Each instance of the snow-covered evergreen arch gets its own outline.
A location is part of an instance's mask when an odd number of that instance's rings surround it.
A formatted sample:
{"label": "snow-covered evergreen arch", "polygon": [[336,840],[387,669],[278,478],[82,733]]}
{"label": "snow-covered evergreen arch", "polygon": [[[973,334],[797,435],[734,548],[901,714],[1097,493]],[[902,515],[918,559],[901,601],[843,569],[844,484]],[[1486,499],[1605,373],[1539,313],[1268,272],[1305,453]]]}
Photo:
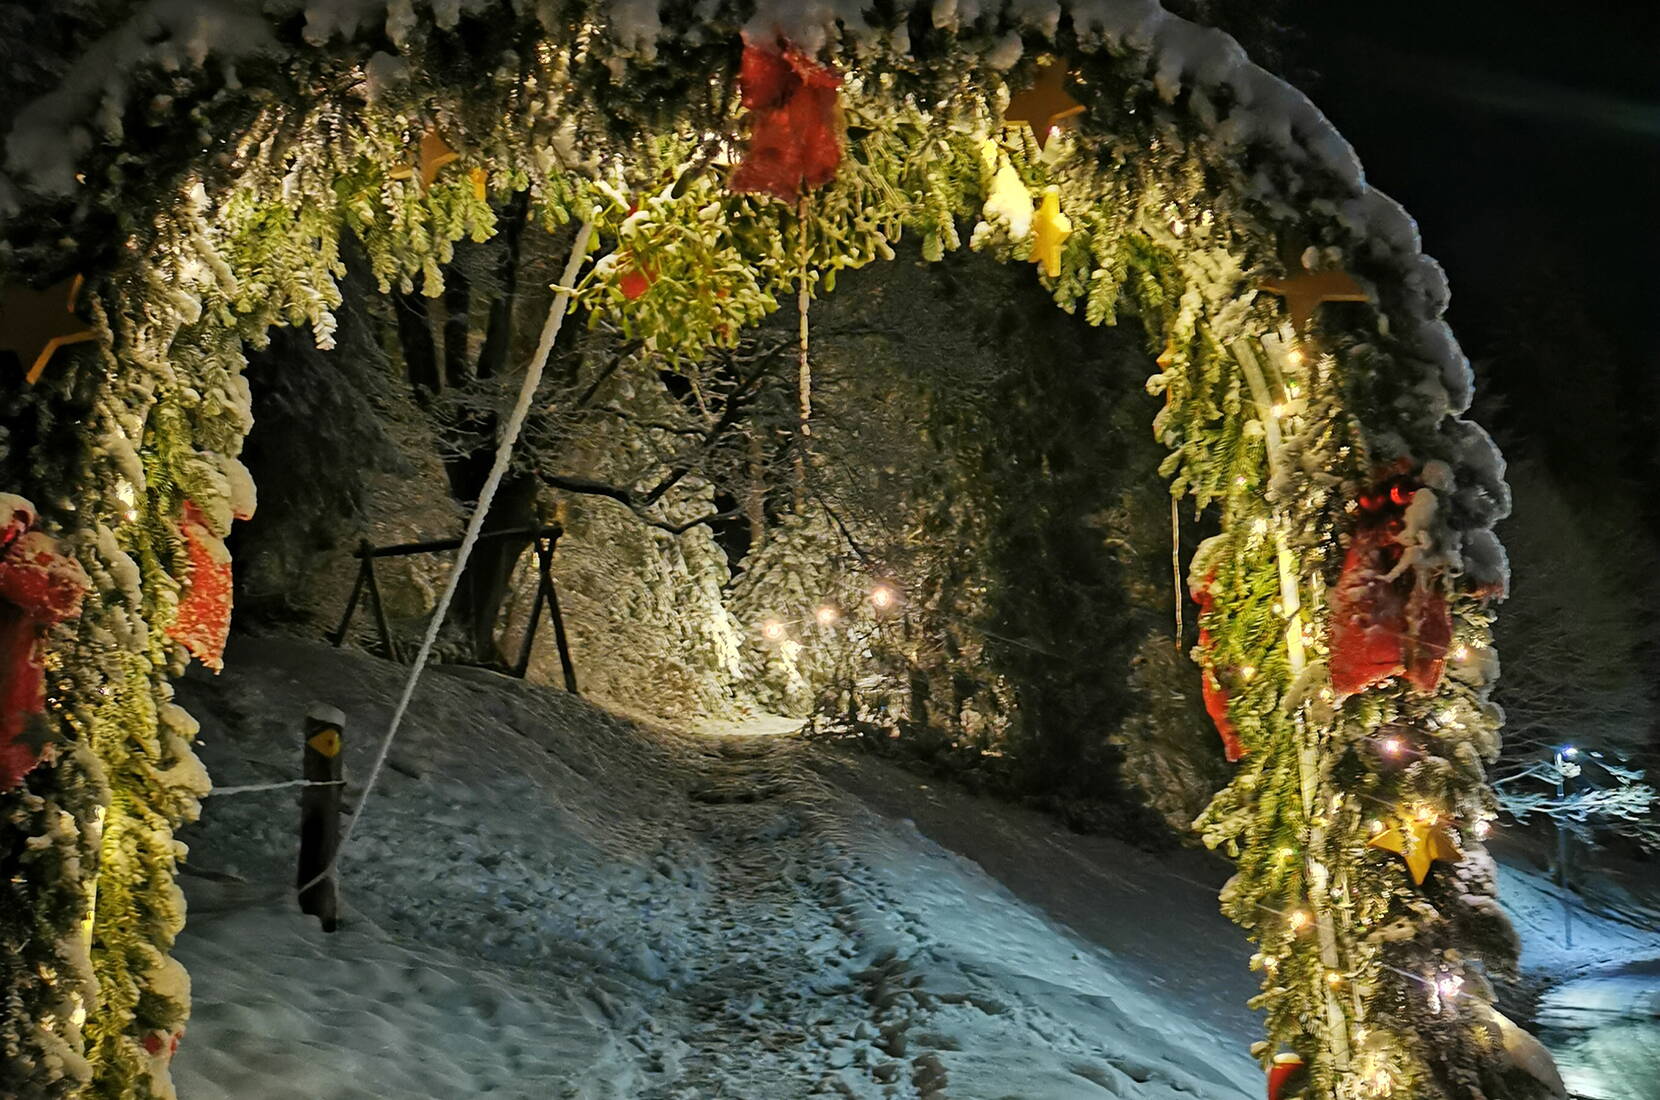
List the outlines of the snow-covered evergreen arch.
{"label": "snow-covered evergreen arch", "polygon": [[[1007,216],[1012,189],[1055,187],[1073,228],[1049,285],[1059,306],[1101,324],[1135,313],[1157,352],[1171,493],[1219,511],[1223,530],[1194,559],[1215,708],[1248,753],[1201,825],[1239,860],[1223,905],[1258,941],[1270,1043],[1303,1054],[1319,1096],[1522,1097],[1535,1085],[1515,1075],[1482,973],[1508,968],[1515,952],[1478,831],[1492,804],[1481,766],[1497,749],[1487,608],[1504,587],[1502,555],[1490,529],[1508,508],[1500,461],[1483,431],[1464,419],[1471,375],[1442,318],[1447,285],[1401,208],[1368,187],[1349,147],[1302,95],[1252,65],[1230,38],[1171,17],[1152,0],[138,0],[10,128],[0,189],[8,283],[84,274],[97,351],[58,363],[10,412],[4,465],[93,577],[84,615],[52,638],[50,716],[61,742],[19,789],[0,795],[7,817],[5,1083],[26,1095],[170,1096],[166,1061],[188,1012],[188,983],[167,952],[183,919],[172,834],[207,787],[169,683],[187,660],[180,620],[234,518],[251,506],[235,456],[249,426],[242,349],[276,324],[307,324],[327,343],[344,236],[358,238],[383,284],[437,289],[453,242],[492,233],[492,201],[525,189],[549,226],[596,214],[605,255],[579,286],[579,303],[644,337],[663,358],[694,357],[840,268],[888,256],[902,231],[921,235],[926,256],[967,244],[1024,260],[1033,244]],[[731,193],[725,161],[742,144],[736,80],[744,33],[763,44],[785,41],[841,74],[848,147],[837,177],[798,205]],[[1009,88],[1024,87],[1043,53],[1068,59],[1089,111],[1043,152],[1025,132],[998,126]],[[1291,263],[1353,272],[1372,300],[1326,310],[1317,333],[1297,333],[1260,282],[1284,275]],[[1351,694],[1331,680],[1331,641],[1381,602],[1409,600],[1367,644],[1390,648],[1410,671]],[[1370,839],[1429,830],[1458,848],[1422,886]],[[1394,579],[1350,567],[1387,541],[1401,561]],[[1451,607],[1451,638],[1421,632],[1436,599]],[[1378,750],[1382,728],[1411,749],[1410,766]],[[420,146],[430,133],[460,154],[451,164]]]}

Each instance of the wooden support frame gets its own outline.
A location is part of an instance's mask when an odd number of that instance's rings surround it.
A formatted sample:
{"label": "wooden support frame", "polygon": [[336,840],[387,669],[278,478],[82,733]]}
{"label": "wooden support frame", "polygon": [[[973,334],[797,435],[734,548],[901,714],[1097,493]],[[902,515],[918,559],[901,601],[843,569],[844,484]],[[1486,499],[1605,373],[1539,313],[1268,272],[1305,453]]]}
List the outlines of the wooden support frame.
{"label": "wooden support frame", "polygon": [[[543,607],[547,608],[554,630],[565,689],[574,695],[579,693],[574,663],[552,573],[553,552],[564,528],[555,525],[537,528],[519,528],[489,532],[480,536],[479,542],[514,537],[532,537],[537,558],[537,592],[517,661],[509,671],[520,679],[527,674]],[[336,648],[344,645],[359,605],[367,592],[384,654],[394,661],[401,660],[395,637],[390,628],[374,567],[375,559],[454,551],[460,547],[461,539],[443,539],[375,547],[364,539],[353,555],[360,560],[360,567],[340,623],[328,637]]]}

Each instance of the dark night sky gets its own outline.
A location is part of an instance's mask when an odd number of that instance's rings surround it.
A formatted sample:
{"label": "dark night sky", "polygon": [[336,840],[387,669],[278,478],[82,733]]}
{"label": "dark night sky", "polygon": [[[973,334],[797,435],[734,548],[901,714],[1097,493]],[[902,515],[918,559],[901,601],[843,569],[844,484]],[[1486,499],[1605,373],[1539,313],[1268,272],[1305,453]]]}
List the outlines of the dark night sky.
{"label": "dark night sky", "polygon": [[[1472,359],[1490,356],[1505,304],[1538,292],[1541,283],[1558,282],[1608,338],[1619,389],[1646,391],[1647,402],[1629,402],[1630,410],[1650,410],[1659,394],[1660,356],[1654,330],[1660,285],[1660,4],[1652,0],[1432,0],[1362,5],[1329,0],[1290,0],[1282,16],[1301,36],[1291,51],[1293,67],[1315,72],[1304,88],[1357,149],[1372,183],[1402,202],[1419,222],[1427,250],[1447,267],[1453,291],[1452,321]],[[1578,364],[1566,363],[1551,377],[1506,375],[1506,361],[1493,361],[1489,383],[1511,402],[1547,409],[1579,393]],[[1652,413],[1632,412],[1632,436],[1651,477],[1656,453]]]}

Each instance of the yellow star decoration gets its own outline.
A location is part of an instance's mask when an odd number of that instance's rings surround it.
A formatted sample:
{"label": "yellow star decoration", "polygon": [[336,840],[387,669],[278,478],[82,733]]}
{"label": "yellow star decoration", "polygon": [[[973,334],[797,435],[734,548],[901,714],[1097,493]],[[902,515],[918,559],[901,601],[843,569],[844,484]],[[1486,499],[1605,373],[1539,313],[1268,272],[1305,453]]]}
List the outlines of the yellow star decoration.
{"label": "yellow star decoration", "polygon": [[1434,861],[1457,862],[1461,857],[1448,829],[1434,816],[1419,815],[1411,817],[1402,816],[1399,824],[1379,833],[1368,842],[1369,847],[1393,852],[1403,857],[1415,884],[1422,885]]}
{"label": "yellow star decoration", "polygon": [[1072,98],[1066,89],[1068,70],[1066,65],[1053,57],[1042,60],[1035,80],[1031,86],[1012,96],[1003,118],[1005,126],[1024,122],[1031,127],[1040,150],[1044,148],[1052,132],[1062,124],[1085,112],[1085,106]]}
{"label": "yellow star decoration", "polygon": [[59,347],[93,339],[96,333],[73,313],[83,281],[78,275],[38,293],[21,286],[9,287],[0,303],[0,350],[14,351],[25,370],[27,383],[35,384]]}
{"label": "yellow star decoration", "polygon": [[1268,279],[1261,283],[1261,289],[1285,299],[1286,305],[1295,329],[1300,333],[1305,332],[1313,319],[1318,306],[1326,302],[1364,302],[1369,300],[1367,293],[1348,273],[1340,270],[1305,272],[1282,279]]}
{"label": "yellow star decoration", "polygon": [[423,133],[418,152],[413,162],[406,162],[391,171],[390,178],[399,180],[408,179],[419,173],[423,191],[430,189],[441,169],[458,159],[459,155],[435,129],[428,129]]}
{"label": "yellow star decoration", "polygon": [[1052,279],[1060,277],[1062,247],[1072,231],[1072,220],[1061,211],[1059,187],[1050,184],[1044,191],[1042,201],[1033,221],[1033,240],[1030,261],[1041,265],[1044,274]]}

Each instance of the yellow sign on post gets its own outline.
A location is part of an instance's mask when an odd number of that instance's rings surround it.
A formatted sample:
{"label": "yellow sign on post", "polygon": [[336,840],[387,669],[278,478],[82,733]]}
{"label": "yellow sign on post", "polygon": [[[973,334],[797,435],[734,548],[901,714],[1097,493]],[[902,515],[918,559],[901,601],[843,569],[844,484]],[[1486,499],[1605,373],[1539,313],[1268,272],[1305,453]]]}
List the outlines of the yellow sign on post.
{"label": "yellow sign on post", "polygon": [[342,747],[342,739],[339,730],[334,728],[324,728],[316,733],[307,740],[307,745],[324,756],[332,758],[338,754]]}

